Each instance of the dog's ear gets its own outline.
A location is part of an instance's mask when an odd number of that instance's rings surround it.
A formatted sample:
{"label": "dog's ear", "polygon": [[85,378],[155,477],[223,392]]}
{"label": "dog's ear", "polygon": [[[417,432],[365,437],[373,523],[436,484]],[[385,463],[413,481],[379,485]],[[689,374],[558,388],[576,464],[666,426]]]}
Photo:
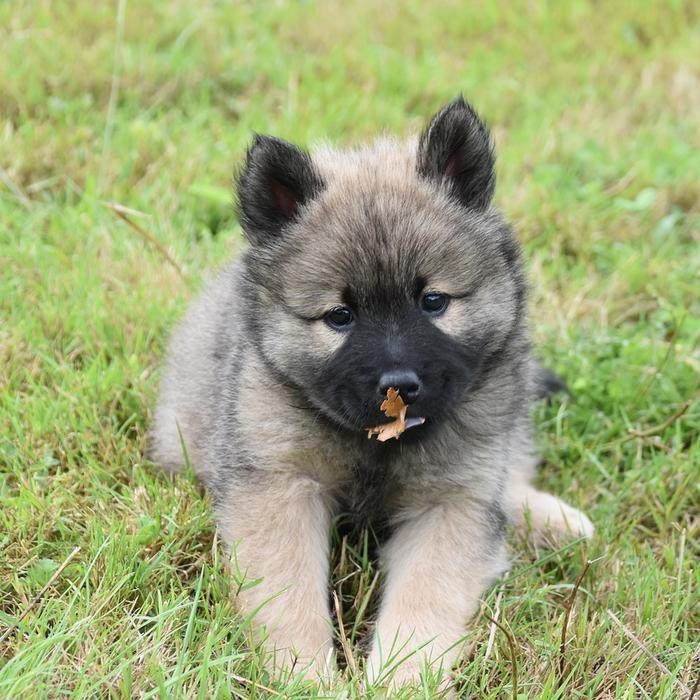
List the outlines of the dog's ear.
{"label": "dog's ear", "polygon": [[489,206],[494,192],[495,181],[493,148],[488,130],[471,106],[460,96],[447,105],[434,116],[419,139],[417,158],[418,175],[444,183],[461,204],[468,208],[483,210]]}
{"label": "dog's ear", "polygon": [[280,233],[284,227],[296,218],[301,207],[309,201],[323,189],[323,182],[308,153],[285,141],[273,137],[257,135],[247,152],[245,163],[237,183],[241,225],[246,236],[254,244],[262,243],[267,239]]}

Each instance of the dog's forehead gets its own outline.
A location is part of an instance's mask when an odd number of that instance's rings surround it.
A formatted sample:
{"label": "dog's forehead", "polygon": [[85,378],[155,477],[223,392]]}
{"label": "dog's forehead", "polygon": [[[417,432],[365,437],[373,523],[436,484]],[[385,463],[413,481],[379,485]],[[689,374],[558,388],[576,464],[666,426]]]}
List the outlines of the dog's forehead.
{"label": "dog's forehead", "polygon": [[311,156],[314,164],[324,181],[328,183],[340,180],[350,181],[392,177],[406,181],[416,172],[416,164],[417,142],[415,138],[403,142],[389,137],[378,139],[370,144],[349,149],[341,149],[323,144],[312,149]]}
{"label": "dog's forehead", "polygon": [[428,275],[439,263],[440,256],[453,246],[448,225],[441,222],[438,211],[433,211],[427,200],[422,205],[420,199],[425,199],[418,182],[388,182],[380,177],[351,183],[332,183],[311,209],[303,226],[306,255],[319,263],[321,268],[328,271],[356,292],[375,290],[383,296],[410,291],[418,277]]}
{"label": "dog's forehead", "polygon": [[415,295],[423,284],[445,290],[445,283],[454,291],[462,291],[462,280],[469,278],[479,262],[481,246],[474,245],[470,238],[479,237],[480,222],[452,200],[447,192],[434,183],[419,177],[415,165],[415,154],[410,145],[386,140],[364,149],[349,151],[325,150],[321,155],[313,154],[324,182],[324,189],[304,210],[302,217],[291,234],[282,256],[287,272],[286,293],[289,298],[310,299],[319,295],[346,293],[360,304],[373,304]]}
{"label": "dog's forehead", "polygon": [[434,184],[419,177],[415,165],[415,149],[409,144],[402,144],[387,139],[365,148],[347,152],[328,149],[314,156],[325,184],[324,190],[308,209],[303,228],[305,237],[323,249],[328,257],[340,260],[353,258],[353,269],[361,268],[365,274],[374,270],[381,274],[389,268],[393,275],[410,277],[432,252],[443,247],[449,247],[454,228],[459,225],[454,206]]}

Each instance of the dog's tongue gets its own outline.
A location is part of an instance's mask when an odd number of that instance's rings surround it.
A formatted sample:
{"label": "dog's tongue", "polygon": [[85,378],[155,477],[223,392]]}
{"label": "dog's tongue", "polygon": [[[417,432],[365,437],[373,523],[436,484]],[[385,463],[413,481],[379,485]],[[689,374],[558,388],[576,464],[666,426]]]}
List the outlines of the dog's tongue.
{"label": "dog's tongue", "polygon": [[411,417],[406,419],[404,428],[405,430],[421,425],[425,423],[425,417]]}

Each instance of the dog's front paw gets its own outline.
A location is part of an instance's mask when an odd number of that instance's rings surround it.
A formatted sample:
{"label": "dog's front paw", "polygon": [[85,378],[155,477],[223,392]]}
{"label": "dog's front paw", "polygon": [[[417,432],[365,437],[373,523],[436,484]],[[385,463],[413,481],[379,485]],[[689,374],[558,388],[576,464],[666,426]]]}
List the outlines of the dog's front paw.
{"label": "dog's front paw", "polygon": [[420,682],[421,660],[415,653],[405,658],[406,654],[397,653],[394,658],[385,662],[376,646],[367,659],[367,680],[371,684],[396,690],[404,686],[414,685]]}
{"label": "dog's front paw", "polygon": [[336,668],[334,647],[330,641],[319,649],[318,653],[305,655],[289,649],[276,649],[267,664],[268,668],[278,678],[294,677],[323,684],[331,684],[335,676]]}
{"label": "dog's front paw", "polygon": [[450,699],[457,697],[455,693],[450,675],[443,670],[441,663],[436,663],[432,668],[427,662],[424,654],[416,652],[407,657],[401,654],[397,655],[396,659],[388,662],[385,666],[381,665],[379,654],[375,652],[368,657],[367,671],[368,681],[375,687],[388,688],[390,698],[399,691],[417,687],[423,685],[421,674],[434,672],[438,677],[435,697]]}

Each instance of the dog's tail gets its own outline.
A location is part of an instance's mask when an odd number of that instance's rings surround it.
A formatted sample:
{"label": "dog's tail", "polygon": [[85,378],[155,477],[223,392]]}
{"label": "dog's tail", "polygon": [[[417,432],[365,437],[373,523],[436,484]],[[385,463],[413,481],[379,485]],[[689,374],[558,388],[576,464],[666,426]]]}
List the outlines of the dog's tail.
{"label": "dog's tail", "polygon": [[554,372],[538,364],[536,371],[536,395],[538,400],[543,400],[550,401],[554,395],[563,392],[570,394],[571,393],[565,380]]}

